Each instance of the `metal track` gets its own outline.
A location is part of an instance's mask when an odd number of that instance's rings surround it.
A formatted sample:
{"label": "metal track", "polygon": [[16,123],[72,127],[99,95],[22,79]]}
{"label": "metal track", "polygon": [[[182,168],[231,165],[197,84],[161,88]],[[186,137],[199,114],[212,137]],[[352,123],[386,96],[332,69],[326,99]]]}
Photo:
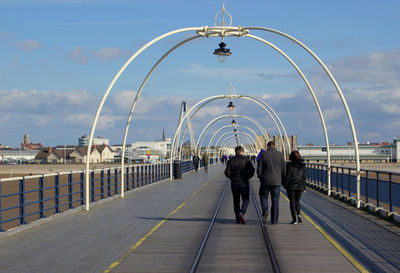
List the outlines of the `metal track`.
{"label": "metal track", "polygon": [[[214,213],[207,230],[191,267],[189,273],[193,273],[196,272],[198,266],[202,255],[214,224],[220,209],[228,188],[230,184],[230,181],[228,181],[215,209]],[[274,252],[266,230],[264,225],[262,221],[262,218],[259,207],[252,188],[249,184],[250,191],[259,221],[266,245],[269,255],[272,266],[275,273],[281,273],[278,265],[276,256]]]}
{"label": "metal track", "polygon": [[274,252],[273,248],[266,229],[264,223],[263,223],[261,214],[255,195],[251,185],[249,186],[252,198],[254,203],[261,227],[261,228],[264,238],[269,254],[270,259],[275,273],[279,273],[280,271],[275,253]]}

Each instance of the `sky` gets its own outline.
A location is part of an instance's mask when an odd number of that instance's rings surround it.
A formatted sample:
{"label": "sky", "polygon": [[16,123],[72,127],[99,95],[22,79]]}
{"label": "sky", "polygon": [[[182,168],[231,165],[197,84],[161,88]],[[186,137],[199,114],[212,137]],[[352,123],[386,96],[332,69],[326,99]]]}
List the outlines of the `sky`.
{"label": "sky", "polygon": [[[45,145],[77,145],[79,137],[89,133],[99,104],[112,80],[132,55],[152,39],[174,30],[189,27],[215,26],[214,18],[224,4],[227,12],[232,15],[232,26],[258,26],[278,30],[298,39],[314,52],[330,70],[342,90],[354,121],[358,141],[362,143],[392,141],[394,137],[400,137],[400,45],[399,26],[400,2],[396,0],[374,1],[370,0],[304,1],[271,1],[251,0],[247,1],[137,0],[0,0],[0,144],[18,148],[25,134],[29,134],[31,142]],[[247,37],[226,37],[224,41],[233,54],[220,64],[212,53],[221,41],[218,37],[203,37],[187,43],[175,50],[163,60],[148,80],[138,101],[129,130],[128,142],[159,140],[164,129],[167,137],[173,137],[177,128],[181,103],[185,100],[189,108],[202,99],[232,92],[262,99],[278,114],[289,135],[297,135],[299,144],[325,145],[325,140],[318,111],[305,83],[291,64],[280,54],[269,46]],[[94,135],[109,138],[111,144],[122,144],[125,127],[133,99],[150,69],[173,46],[196,33],[192,31],[169,36],[146,49],[125,69],[108,94]],[[341,145],[354,141],[343,103],[330,79],[314,58],[294,42],[271,32],[251,30],[250,34],[259,36],[280,48],[295,62],[312,86],[322,110],[331,143]],[[205,105],[192,120],[196,139],[207,123],[218,116],[230,114],[226,107],[229,101],[221,99]],[[272,135],[278,134],[276,127],[265,111],[250,101],[233,99],[237,114],[254,118]],[[230,124],[231,119],[221,119],[207,131],[206,139],[223,126]],[[237,123],[258,130],[252,123],[245,119],[238,119]]]}

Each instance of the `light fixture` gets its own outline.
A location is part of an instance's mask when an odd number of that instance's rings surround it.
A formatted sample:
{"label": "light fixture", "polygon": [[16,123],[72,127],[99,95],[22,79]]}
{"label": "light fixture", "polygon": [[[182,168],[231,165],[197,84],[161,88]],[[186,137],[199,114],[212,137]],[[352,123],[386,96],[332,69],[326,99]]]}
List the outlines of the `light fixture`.
{"label": "light fixture", "polygon": [[235,107],[232,102],[233,101],[230,101],[228,106],[227,107],[229,110],[230,111],[232,112]]}
{"label": "light fixture", "polygon": [[227,56],[231,56],[233,54],[230,51],[230,49],[226,48],[226,45],[222,40],[220,44],[219,42],[219,48],[215,49],[216,50],[212,53],[217,56],[218,60],[220,63],[224,63],[227,57]]}
{"label": "light fixture", "polygon": [[231,124],[235,126],[236,124],[236,123],[235,119],[233,119],[231,123],[233,123]]}
{"label": "light fixture", "polygon": [[234,132],[236,133],[237,131],[236,127],[233,131]]}

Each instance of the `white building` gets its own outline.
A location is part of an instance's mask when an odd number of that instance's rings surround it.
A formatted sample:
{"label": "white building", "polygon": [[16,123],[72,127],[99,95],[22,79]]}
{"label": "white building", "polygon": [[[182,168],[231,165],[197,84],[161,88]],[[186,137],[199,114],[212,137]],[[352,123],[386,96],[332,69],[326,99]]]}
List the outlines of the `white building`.
{"label": "white building", "polygon": [[[107,139],[99,136],[97,137],[93,137],[92,141],[92,145],[100,145],[104,144],[109,146],[109,139]],[[81,147],[88,146],[89,142],[89,136],[87,135],[83,135],[85,136],[81,136],[78,141],[79,143],[79,147]]]}
{"label": "white building", "polygon": [[[394,138],[393,143],[388,145],[378,144],[358,144],[359,153],[359,157],[361,162],[400,162],[400,138]],[[326,162],[327,158],[326,146],[297,146],[297,149],[300,153],[304,160],[312,162]],[[330,150],[331,162],[355,162],[355,152],[353,146],[343,146],[331,145]]]}

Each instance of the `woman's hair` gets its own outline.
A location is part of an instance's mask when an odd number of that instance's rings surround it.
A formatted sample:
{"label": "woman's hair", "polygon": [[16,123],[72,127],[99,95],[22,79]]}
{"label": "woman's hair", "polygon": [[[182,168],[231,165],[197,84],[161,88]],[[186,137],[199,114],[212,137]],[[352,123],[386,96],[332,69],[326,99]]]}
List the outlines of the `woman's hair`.
{"label": "woman's hair", "polygon": [[290,155],[289,157],[290,161],[295,162],[301,162],[302,160],[300,153],[296,150],[293,150]]}

